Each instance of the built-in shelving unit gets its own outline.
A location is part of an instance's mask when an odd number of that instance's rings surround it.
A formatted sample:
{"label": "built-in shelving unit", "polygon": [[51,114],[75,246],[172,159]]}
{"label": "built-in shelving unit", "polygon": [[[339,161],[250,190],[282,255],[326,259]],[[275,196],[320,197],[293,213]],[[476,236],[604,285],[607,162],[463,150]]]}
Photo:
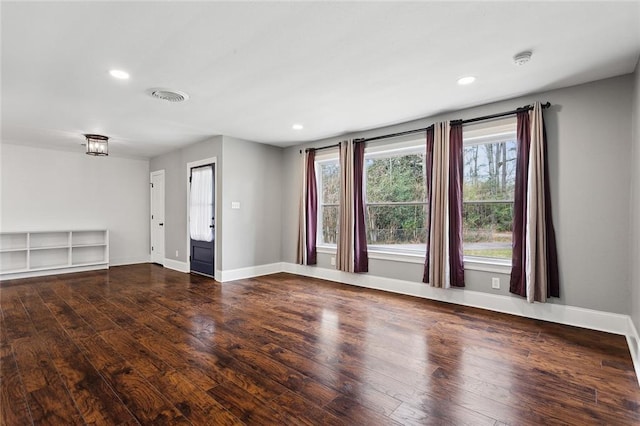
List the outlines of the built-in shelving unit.
{"label": "built-in shelving unit", "polygon": [[83,230],[81,231],[60,231],[16,232],[0,233],[0,276],[3,280],[17,278],[108,268],[109,258],[109,238],[107,230]]}

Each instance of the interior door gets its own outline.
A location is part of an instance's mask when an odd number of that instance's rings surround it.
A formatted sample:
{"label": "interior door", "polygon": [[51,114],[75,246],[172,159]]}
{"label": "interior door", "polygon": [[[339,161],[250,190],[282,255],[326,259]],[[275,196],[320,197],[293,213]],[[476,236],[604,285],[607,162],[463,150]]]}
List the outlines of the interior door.
{"label": "interior door", "polygon": [[165,207],[165,176],[163,171],[151,173],[151,261],[163,265],[164,265],[165,251],[165,235],[164,231]]}
{"label": "interior door", "polygon": [[191,272],[214,277],[215,239],[215,181],[214,164],[192,168],[190,178],[190,209],[189,213],[190,241],[190,268]]}

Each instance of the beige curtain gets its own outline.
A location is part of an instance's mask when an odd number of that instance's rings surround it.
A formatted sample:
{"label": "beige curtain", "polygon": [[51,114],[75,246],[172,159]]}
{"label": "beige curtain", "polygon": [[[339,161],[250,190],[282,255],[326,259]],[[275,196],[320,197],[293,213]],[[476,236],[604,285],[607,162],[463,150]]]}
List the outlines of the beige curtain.
{"label": "beige curtain", "polygon": [[353,251],[354,244],[353,225],[354,210],[353,199],[353,142],[351,140],[341,142],[340,147],[340,157],[341,189],[340,194],[339,225],[337,249],[336,269],[349,272],[354,272]]}
{"label": "beige curtain", "polygon": [[434,140],[431,194],[430,199],[431,203],[430,207],[431,221],[429,232],[429,271],[428,282],[432,287],[450,288],[449,251],[449,205],[448,201],[449,193],[449,156],[450,152],[449,129],[449,121],[434,124]]}
{"label": "beige curtain", "polygon": [[547,234],[545,230],[546,219],[545,196],[544,190],[545,186],[545,175],[544,170],[545,154],[542,108],[540,102],[535,102],[533,110],[529,113],[531,125],[530,132],[531,136],[529,154],[527,202],[526,251],[526,293],[528,302],[545,302],[547,298],[548,271],[547,266]]}
{"label": "beige curtain", "polygon": [[306,171],[305,173],[307,154],[303,151],[301,151],[300,158],[300,168],[299,172],[301,177],[300,181],[301,183],[299,195],[298,236],[296,259],[296,264],[305,264],[305,232],[306,228],[305,221],[305,209],[304,207],[305,203]]}

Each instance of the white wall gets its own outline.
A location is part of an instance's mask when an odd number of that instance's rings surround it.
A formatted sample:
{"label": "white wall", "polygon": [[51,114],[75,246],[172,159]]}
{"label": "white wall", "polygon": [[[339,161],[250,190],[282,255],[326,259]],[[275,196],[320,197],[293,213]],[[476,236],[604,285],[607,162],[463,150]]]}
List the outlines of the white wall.
{"label": "white wall", "polygon": [[[628,75],[581,85],[522,97],[365,132],[356,133],[288,148],[284,153],[283,226],[283,261],[295,263],[299,186],[301,171],[299,164],[299,150],[304,147],[331,145],[345,138],[366,137],[425,127],[436,121],[448,119],[464,119],[506,111],[537,101],[551,101],[552,107],[545,111],[549,151],[549,166],[553,211],[559,254],[561,297],[549,302],[624,314],[630,314],[629,247],[629,230],[630,220],[629,197],[631,177],[631,135],[632,75]],[[423,266],[419,264],[370,259],[370,275],[415,282],[421,282]],[[509,275],[466,270],[466,289],[508,295]],[[330,269],[329,254],[318,254],[318,267]],[[501,277],[502,289],[491,290],[491,276]]]}
{"label": "white wall", "polygon": [[632,319],[637,330],[640,330],[640,60],[636,66],[634,77],[633,100],[632,120],[633,124],[632,129],[633,135],[632,140],[633,148],[631,160],[632,168],[631,210],[630,255],[630,279],[632,296],[631,299],[631,313]]}
{"label": "white wall", "polygon": [[110,261],[112,265],[142,262],[147,262],[149,258],[149,164],[147,160],[137,160],[114,157],[92,157],[80,152],[67,152],[2,143],[0,150],[1,177],[0,188],[0,228],[2,232],[17,231],[94,229],[108,229],[110,233]]}

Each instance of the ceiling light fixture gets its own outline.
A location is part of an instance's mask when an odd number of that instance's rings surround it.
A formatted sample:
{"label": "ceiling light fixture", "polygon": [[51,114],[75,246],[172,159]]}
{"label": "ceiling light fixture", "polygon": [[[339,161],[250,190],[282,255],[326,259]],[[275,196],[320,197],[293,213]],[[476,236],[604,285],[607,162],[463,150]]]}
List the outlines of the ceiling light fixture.
{"label": "ceiling light fixture", "polygon": [[532,52],[530,51],[525,51],[515,55],[513,59],[515,64],[519,66],[521,66],[529,62],[532,56]]}
{"label": "ceiling light fixture", "polygon": [[301,130],[305,127],[301,124],[293,124],[292,127],[293,130]]}
{"label": "ceiling light fixture", "polygon": [[108,156],[108,137],[100,135],[90,134],[85,134],[86,140],[86,154],[96,156]]}
{"label": "ceiling light fixture", "polygon": [[117,79],[125,80],[130,78],[130,75],[126,72],[122,70],[113,69],[109,71],[109,72],[111,76]]}
{"label": "ceiling light fixture", "polygon": [[472,76],[464,76],[466,77],[459,78],[457,81],[458,85],[468,85],[474,82],[476,78]]}

